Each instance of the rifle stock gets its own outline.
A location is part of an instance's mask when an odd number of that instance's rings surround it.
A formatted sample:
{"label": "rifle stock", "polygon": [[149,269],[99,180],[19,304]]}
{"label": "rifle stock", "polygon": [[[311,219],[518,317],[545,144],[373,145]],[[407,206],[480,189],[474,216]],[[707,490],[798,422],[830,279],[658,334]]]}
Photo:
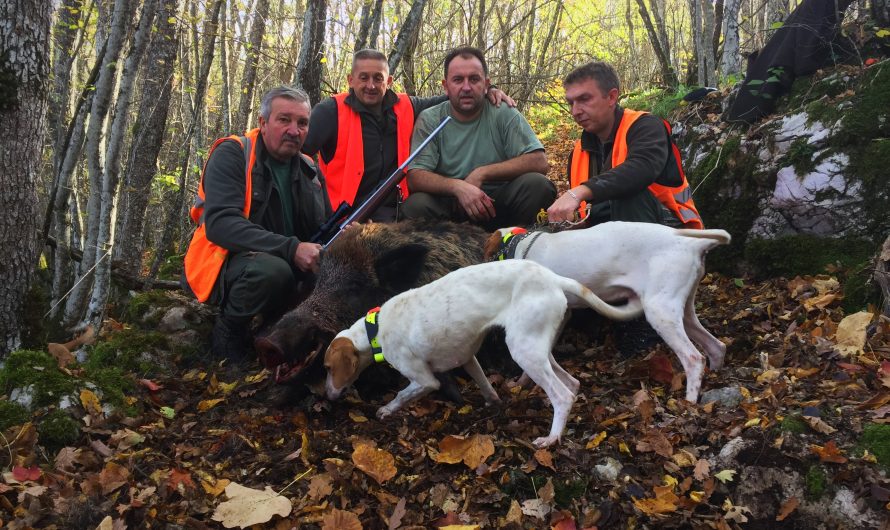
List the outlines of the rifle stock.
{"label": "rifle stock", "polygon": [[[322,245],[325,249],[332,244],[348,225],[354,222],[363,222],[375,211],[379,208],[385,199],[404,177],[403,173],[405,169],[441,130],[451,120],[451,116],[446,116],[442,121],[429,135],[405,160],[389,177],[380,183],[363,204],[356,206],[339,225],[336,231],[327,242]],[[331,222],[335,222],[345,214],[341,213],[338,217],[337,214],[346,203],[344,201],[338,208],[334,215],[326,221],[324,226]],[[320,232],[315,236],[323,238],[327,234]]]}

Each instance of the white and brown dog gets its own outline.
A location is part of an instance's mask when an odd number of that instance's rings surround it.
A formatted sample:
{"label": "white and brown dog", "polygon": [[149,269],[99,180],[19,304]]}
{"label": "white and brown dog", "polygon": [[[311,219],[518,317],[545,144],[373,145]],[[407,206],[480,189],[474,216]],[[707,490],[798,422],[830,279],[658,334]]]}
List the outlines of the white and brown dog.
{"label": "white and brown dog", "polygon": [[498,396],[485,376],[475,356],[488,330],[496,325],[505,328],[506,343],[513,358],[529,377],[542,388],[552,403],[554,415],[550,434],[532,442],[540,448],[559,441],[580,383],[557,364],[551,351],[568,306],[567,295],[572,296],[611,318],[626,320],[641,315],[641,306],[633,303],[623,306],[608,305],[575,280],[561,277],[542,266],[530,261],[513,260],[475,265],[460,269],[424,286],[399,294],[336,336],[325,353],[324,364],[327,370],[326,391],[328,399],[337,399],[373,361],[385,359],[411,382],[392,401],[377,411],[378,418],[383,419],[410,402],[438,389],[440,383],[433,374],[462,366],[478,385],[487,403],[500,401]]}
{"label": "white and brown dog", "polygon": [[[524,229],[506,228],[494,232],[486,244],[486,259],[522,258],[540,263],[559,275],[577,280],[606,302],[626,300],[631,304],[640,303],[648,322],[677,355],[686,373],[686,399],[694,403],[698,400],[704,369],[704,358],[692,342],[696,343],[706,352],[711,370],[718,370],[723,364],[726,346],[702,326],[695,312],[695,295],[697,286],[704,274],[704,256],[711,248],[730,242],[730,235],[724,230],[675,229],[652,223],[608,222],[588,228],[554,233],[539,232],[525,233]],[[570,298],[570,306],[578,306],[577,301]]]}

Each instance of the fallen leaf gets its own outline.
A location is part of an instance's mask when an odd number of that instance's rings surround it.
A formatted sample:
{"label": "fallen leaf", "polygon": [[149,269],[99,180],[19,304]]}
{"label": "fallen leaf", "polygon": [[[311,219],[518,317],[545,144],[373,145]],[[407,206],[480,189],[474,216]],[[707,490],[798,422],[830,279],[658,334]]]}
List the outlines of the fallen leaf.
{"label": "fallen leaf", "polygon": [[830,440],[825,446],[813,445],[809,446],[811,451],[819,456],[821,462],[836,463],[841,464],[845,463],[849,460],[842,455],[840,450],[835,444],[834,440]]}
{"label": "fallen leaf", "polygon": [[[274,515],[285,517],[291,513],[292,507],[291,501],[277,493],[267,485],[263,491],[245,487],[233,482],[226,487],[225,492],[229,500],[220,504],[213,513],[212,520],[220,522],[227,528],[245,528],[257,524],[262,524],[271,520]],[[360,524],[354,528],[361,528]]]}
{"label": "fallen leaf", "polygon": [[795,511],[799,504],[797,497],[792,496],[783,503],[780,509],[779,513],[776,517],[776,521],[782,521]]}
{"label": "fallen leaf", "polygon": [[363,423],[368,422],[368,418],[359,412],[353,411],[349,411],[348,415],[354,422],[359,423]]}
{"label": "fallen leaf", "polygon": [[556,471],[553,462],[553,458],[552,454],[549,450],[545,449],[540,449],[534,452],[534,457],[537,462],[543,466],[550,468],[551,470]]}
{"label": "fallen leaf", "polygon": [[182,493],[187,489],[193,489],[196,487],[192,479],[191,474],[187,471],[174,468],[175,469],[171,469],[167,480],[168,488],[179,491]]}
{"label": "fallen leaf", "polygon": [[200,480],[201,485],[205,492],[212,497],[216,497],[220,495],[231,482],[229,479],[217,479],[213,477],[207,477]]}
{"label": "fallen leaf", "polygon": [[73,355],[65,345],[56,343],[49,343],[47,346],[48,353],[53,356],[61,370],[65,370],[67,366],[76,360],[75,356]]}
{"label": "fallen leaf", "polygon": [[606,431],[601,431],[600,433],[592,437],[590,441],[586,444],[586,449],[594,449],[598,447],[601,443],[607,436]]}
{"label": "fallen leaf", "polygon": [[113,521],[111,516],[105,516],[100,522],[96,529],[97,530],[113,530]]}
{"label": "fallen leaf", "polygon": [[163,387],[148,379],[139,379],[139,384],[145,387],[151,392],[155,392],[163,388]]}
{"label": "fallen leaf", "polygon": [[866,329],[873,317],[871,313],[863,311],[846,316],[838,325],[835,335],[835,341],[838,351],[847,356],[853,356],[861,354],[866,341]]}
{"label": "fallen leaf", "polygon": [[74,465],[78,456],[82,449],[76,449],[72,447],[63,447],[56,455],[54,462],[56,470],[71,472],[74,468]]}
{"label": "fallen leaf", "polygon": [[114,462],[108,462],[99,475],[99,483],[101,486],[103,494],[107,495],[116,489],[126,484],[129,476],[129,471],[124,467]]}
{"label": "fallen leaf", "polygon": [[308,493],[311,499],[318,501],[329,495],[333,490],[331,482],[331,476],[326,473],[316,475],[309,481]]}
{"label": "fallen leaf", "polygon": [[88,389],[82,389],[80,393],[80,399],[83,406],[87,413],[96,416],[102,415],[102,408],[99,400],[95,393]]}
{"label": "fallen leaf", "polygon": [[200,412],[204,412],[214,407],[221,402],[224,401],[224,398],[217,398],[215,399],[203,400],[199,402],[197,408]]}
{"label": "fallen leaf", "polygon": [[469,437],[449,435],[442,439],[439,443],[439,452],[435,456],[434,461],[441,463],[458,463],[462,461],[471,469],[475,469],[489,457],[494,454],[494,445],[490,436],[477,434]]}
{"label": "fallen leaf", "polygon": [[543,520],[551,510],[550,506],[541,499],[530,499],[523,502],[521,509],[523,514]]}
{"label": "fallen leaf", "polygon": [[402,497],[396,505],[391,516],[388,521],[388,530],[396,530],[401,524],[402,519],[406,513],[406,498]]}
{"label": "fallen leaf", "polygon": [[663,354],[655,354],[649,361],[649,377],[655,381],[666,384],[670,384],[673,380],[674,372],[670,357]]}
{"label": "fallen leaf", "polygon": [[661,431],[657,429],[649,429],[641,440],[637,442],[636,449],[642,452],[654,452],[662,457],[670,458],[673,453],[673,447],[671,443]]}
{"label": "fallen leaf", "polygon": [[832,434],[836,432],[836,429],[826,423],[820,418],[812,416],[802,416],[802,419],[812,428],[818,432],[825,434]]}
{"label": "fallen leaf", "polygon": [[166,406],[159,408],[159,410],[160,414],[164,417],[168,419],[172,419],[176,416],[175,410],[170,407]]}
{"label": "fallen leaf", "polygon": [[724,483],[733,481],[734,475],[738,472],[735,470],[726,469],[712,475],[717,479]]}
{"label": "fallen leaf", "polygon": [[633,499],[633,503],[639,510],[648,515],[671,513],[678,509],[677,503],[679,499],[670,486],[657,486],[652,490],[656,493],[654,498]]}
{"label": "fallen leaf", "polygon": [[504,527],[508,524],[519,524],[522,518],[523,514],[522,509],[520,505],[516,499],[512,499],[511,502],[510,507],[504,519]]}
{"label": "fallen leaf", "polygon": [[27,468],[19,465],[13,466],[12,474],[15,479],[20,482],[31,481],[36,481],[41,477],[42,473],[38,466],[33,466]]}
{"label": "fallen leaf", "polygon": [[748,521],[745,513],[750,515],[752,511],[748,508],[743,506],[737,506],[733,505],[729,498],[726,498],[722,507],[725,510],[724,519],[736,522],[737,523],[744,523]]}
{"label": "fallen leaf", "polygon": [[389,452],[383,449],[373,447],[365,442],[357,442],[352,455],[352,460],[356,467],[372,477],[378,484],[382,484],[396,475],[397,471],[394,458]]}
{"label": "fallen leaf", "polygon": [[351,512],[343,510],[333,509],[322,518],[322,530],[362,530],[363,528],[357,515]]}
{"label": "fallen leaf", "polygon": [[710,476],[710,465],[708,461],[704,459],[699,459],[696,463],[694,468],[693,475],[696,480],[703,481]]}

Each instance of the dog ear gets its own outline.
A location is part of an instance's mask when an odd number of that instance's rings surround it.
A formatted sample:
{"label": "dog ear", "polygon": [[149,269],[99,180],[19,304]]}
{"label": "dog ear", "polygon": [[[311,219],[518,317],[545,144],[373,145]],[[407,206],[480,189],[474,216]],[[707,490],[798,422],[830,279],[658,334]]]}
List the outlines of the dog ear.
{"label": "dog ear", "polygon": [[410,243],[385,252],[375,260],[376,274],[382,287],[393,292],[401,292],[415,286],[423,269],[425,258],[429,250],[426,246],[415,243]]}
{"label": "dog ear", "polygon": [[334,384],[338,388],[342,388],[348,385],[354,377],[357,369],[358,361],[358,357],[354,345],[351,340],[344,337],[333,339],[325,354],[324,364],[331,376]]}
{"label": "dog ear", "polygon": [[502,240],[501,229],[494,231],[488,238],[484,244],[483,257],[483,261],[490,261],[499,248]]}

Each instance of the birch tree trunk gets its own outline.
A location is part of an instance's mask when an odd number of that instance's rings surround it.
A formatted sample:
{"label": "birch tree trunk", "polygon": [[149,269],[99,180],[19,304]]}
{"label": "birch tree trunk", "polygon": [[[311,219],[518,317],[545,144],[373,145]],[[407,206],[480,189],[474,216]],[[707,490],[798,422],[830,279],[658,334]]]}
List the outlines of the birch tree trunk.
{"label": "birch tree trunk", "polygon": [[[665,84],[672,88],[676,88],[679,84],[678,76],[671,63],[670,50],[666,36],[666,31],[658,30],[651,20],[649,13],[644,0],[636,0],[639,7],[639,12],[660,67],[663,80]],[[657,11],[653,5],[653,17]]]}
{"label": "birch tree trunk", "polygon": [[702,19],[701,31],[699,37],[701,42],[697,48],[699,51],[699,77],[701,86],[708,86],[712,87],[716,85],[715,72],[716,74],[716,63],[713,42],[713,36],[715,32],[715,18],[714,7],[710,0],[700,0],[700,11]]}
{"label": "birch tree trunk", "polygon": [[104,259],[108,257],[107,251],[102,248],[101,255],[97,246],[99,234],[99,220],[101,204],[102,163],[100,153],[104,137],[105,122],[111,102],[117,71],[117,61],[127,36],[126,25],[132,19],[129,0],[115,0],[103,63],[94,92],[88,128],[86,132],[86,153],[87,167],[90,185],[90,193],[87,203],[87,219],[80,272],[78,279],[66,303],[63,321],[66,325],[72,325],[82,316],[90,286],[87,276],[91,274],[97,259]]}
{"label": "birch tree trunk", "polygon": [[40,170],[42,149],[46,127],[47,85],[50,69],[50,54],[49,47],[51,10],[50,3],[42,0],[0,0],[0,109],[0,121],[8,132],[0,140],[0,185],[4,191],[0,195],[0,272],[0,359],[21,346],[21,337],[23,300],[30,287],[40,246],[36,188]]}
{"label": "birch tree trunk", "polygon": [[241,93],[238,113],[233,124],[238,132],[246,130],[254,97],[254,92],[259,61],[262,49],[269,6],[269,0],[257,0],[253,23],[251,29],[247,58],[241,84]]}
{"label": "birch tree trunk", "polygon": [[121,74],[115,111],[105,152],[105,166],[101,182],[100,213],[98,221],[98,231],[97,248],[107,249],[108,259],[97,261],[92,291],[83,322],[92,324],[96,330],[100,329],[103,318],[111,280],[111,255],[113,251],[113,228],[112,224],[118,186],[124,136],[128,120],[132,93],[142,56],[148,42],[158,4],[165,0],[148,0],[144,5],[130,51]]}
{"label": "birch tree trunk", "polygon": [[82,0],[64,0],[58,11],[58,20],[53,29],[53,43],[54,53],[52,83],[48,111],[48,126],[49,138],[53,146],[53,175],[57,174],[63,154],[69,106],[71,69],[74,59],[74,46],[75,38],[78,32],[78,22],[83,11],[79,8]]}
{"label": "birch tree trunk", "polygon": [[724,78],[741,71],[740,41],[739,38],[739,22],[738,17],[741,0],[726,0],[724,7],[724,40],[723,51],[721,61],[721,73]]}
{"label": "birch tree trunk", "polygon": [[179,0],[163,0],[159,8],[148,57],[142,68],[142,79],[141,98],[135,121],[128,165],[120,200],[116,230],[115,261],[125,273],[133,277],[139,277],[142,271],[143,237],[144,225],[151,189],[151,184],[157,172],[158,156],[165,137],[166,125],[173,83],[173,74],[179,42],[178,20],[177,16]]}
{"label": "birch tree trunk", "polygon": [[324,42],[327,5],[327,0],[307,0],[303,26],[301,46],[293,83],[306,91],[313,106],[321,100],[321,68],[322,46]]}
{"label": "birch tree trunk", "polygon": [[197,81],[191,111],[191,123],[184,137],[181,141],[182,149],[179,159],[178,166],[180,168],[179,189],[167,214],[162,235],[157,247],[157,251],[149,272],[146,287],[150,287],[157,274],[159,269],[165,258],[165,253],[170,246],[185,218],[184,212],[185,200],[189,190],[188,179],[191,155],[193,143],[203,142],[203,136],[196,136],[196,130],[200,128],[200,117],[206,95],[210,68],[213,61],[220,9],[225,0],[215,0],[214,4],[209,8],[203,30],[205,43],[197,75]]}
{"label": "birch tree trunk", "polygon": [[406,52],[407,48],[411,42],[412,37],[417,30],[421,22],[423,10],[428,0],[414,0],[411,8],[408,14],[405,18],[388,59],[390,72],[390,75],[395,76],[399,65]]}

